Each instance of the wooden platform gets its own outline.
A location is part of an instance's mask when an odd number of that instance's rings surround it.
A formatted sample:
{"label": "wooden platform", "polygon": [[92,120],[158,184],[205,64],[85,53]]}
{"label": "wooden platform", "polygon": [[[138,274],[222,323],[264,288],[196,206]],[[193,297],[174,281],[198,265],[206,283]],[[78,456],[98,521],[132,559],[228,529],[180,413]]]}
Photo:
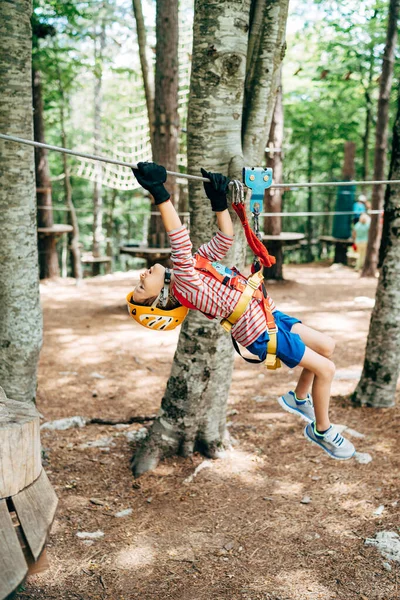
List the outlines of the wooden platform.
{"label": "wooden platform", "polygon": [[42,569],[46,541],[55,515],[58,499],[41,465],[41,457],[39,427],[39,415],[33,403],[18,402],[7,398],[0,386],[0,600],[7,598],[16,590],[28,574]]}
{"label": "wooden platform", "polygon": [[81,262],[84,264],[107,263],[112,262],[112,257],[106,256],[95,257],[92,255],[84,255],[81,258]]}
{"label": "wooden platform", "polygon": [[301,233],[289,232],[282,232],[278,235],[274,235],[262,234],[262,242],[280,242],[284,245],[296,244],[305,239],[305,235]]}
{"label": "wooden platform", "polygon": [[168,258],[171,253],[171,248],[153,248],[145,246],[123,246],[119,249],[121,254],[127,254],[141,258],[146,258],[150,257],[154,259],[161,258]]}
{"label": "wooden platform", "polygon": [[159,248],[144,246],[123,246],[119,249],[121,254],[125,254],[146,260],[146,265],[149,269],[155,262],[159,262],[163,265],[167,267],[171,268],[172,264],[170,260],[171,248]]}
{"label": "wooden platform", "polygon": [[55,236],[64,234],[65,233],[70,233],[74,230],[72,225],[64,224],[54,224],[53,226],[49,227],[38,227],[38,232],[39,234],[48,235],[55,235]]}
{"label": "wooden platform", "polygon": [[343,244],[347,246],[351,246],[354,242],[355,241],[351,238],[336,238],[332,236],[319,236],[319,241],[328,244]]}

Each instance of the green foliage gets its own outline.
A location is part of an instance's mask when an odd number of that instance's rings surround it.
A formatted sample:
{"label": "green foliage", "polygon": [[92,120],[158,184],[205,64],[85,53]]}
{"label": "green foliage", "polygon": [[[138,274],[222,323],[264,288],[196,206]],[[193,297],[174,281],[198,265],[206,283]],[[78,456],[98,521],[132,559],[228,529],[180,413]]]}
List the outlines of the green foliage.
{"label": "green foliage", "polygon": [[[345,141],[356,142],[356,179],[363,179],[365,168],[372,180],[375,124],[382,58],[385,40],[388,9],[388,2],[380,0],[365,0],[362,4],[356,0],[317,0],[308,3],[298,2],[289,18],[298,19],[304,26],[288,35],[288,49],[284,64],[283,79],[285,121],[284,162],[284,181],[307,181],[309,150],[312,146],[312,165],[311,180],[316,181],[341,180]],[[327,188],[320,188],[313,191],[313,210],[334,210],[336,191]],[[284,211],[307,210],[308,191],[304,189],[284,193]],[[369,103],[372,112],[371,129],[368,141],[369,156],[368,163],[364,163],[364,145],[367,107]],[[287,218],[283,225],[286,231],[305,231],[306,220]],[[316,216],[314,223],[314,234],[330,233],[330,221]],[[393,91],[392,103],[394,115],[395,101],[395,91]],[[371,188],[366,189],[367,196],[371,195]]]}
{"label": "green foliage", "polygon": [[[314,181],[341,180],[344,142],[356,142],[356,177],[362,179],[366,167],[372,179],[374,132],[379,82],[386,29],[388,0],[307,0],[293,0],[288,26],[287,52],[283,65],[283,79],[285,126],[284,153],[284,181],[305,181],[309,176]],[[102,71],[103,81],[103,108],[102,123],[103,139],[111,146],[128,139],[139,113],[143,113],[144,95],[135,33],[136,29],[130,0],[67,1],[63,0],[35,0],[32,21],[34,37],[33,52],[34,68],[41,71],[42,79],[47,143],[61,145],[60,115],[63,110],[68,147],[85,147],[92,152],[93,124],[93,94],[95,75]],[[120,244],[142,240],[145,213],[149,214],[149,203],[140,191],[116,193],[113,215],[113,244],[116,255]],[[77,208],[83,245],[86,250],[91,248],[92,204],[92,182],[75,176],[77,162],[68,158],[72,171],[73,201]],[[53,201],[55,206],[65,207],[63,180],[58,178],[63,174],[62,155],[51,151],[48,156],[53,183]],[[283,199],[284,211],[306,210],[310,199],[307,189],[285,192]],[[334,210],[336,190],[328,187],[312,191],[313,210]],[[144,0],[145,17],[150,41],[154,43],[154,0]],[[306,219],[286,217],[283,230],[306,232]],[[368,141],[369,157],[365,164],[363,148],[367,107],[372,111],[371,130]],[[316,217],[314,221],[314,235],[331,232],[331,219]],[[105,188],[104,199],[106,227],[114,192]],[[98,43],[102,23],[106,29],[106,43],[103,55],[99,58]],[[55,212],[55,221],[65,222],[67,212]],[[180,152],[186,152],[186,138],[182,135]],[[185,128],[185,113],[181,110],[181,124]],[[393,94],[391,114],[395,112],[395,99]],[[400,77],[400,67],[397,63],[395,77]]]}

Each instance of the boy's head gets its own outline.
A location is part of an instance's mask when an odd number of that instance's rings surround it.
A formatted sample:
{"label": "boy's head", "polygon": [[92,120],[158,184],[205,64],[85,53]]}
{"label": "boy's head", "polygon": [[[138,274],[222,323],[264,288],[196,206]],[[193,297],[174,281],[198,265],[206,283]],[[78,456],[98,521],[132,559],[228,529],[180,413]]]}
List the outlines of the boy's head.
{"label": "boy's head", "polygon": [[134,320],[145,327],[150,329],[163,330],[172,330],[182,323],[188,313],[188,309],[180,304],[179,302],[170,291],[170,286],[172,278],[172,271],[157,263],[145,271],[140,276],[140,281],[133,291],[128,294],[126,298],[128,306],[128,311]]}
{"label": "boy's head", "polygon": [[140,281],[133,291],[132,298],[135,304],[146,305],[151,305],[159,295],[164,285],[165,272],[166,268],[157,262],[155,265],[140,274]]}

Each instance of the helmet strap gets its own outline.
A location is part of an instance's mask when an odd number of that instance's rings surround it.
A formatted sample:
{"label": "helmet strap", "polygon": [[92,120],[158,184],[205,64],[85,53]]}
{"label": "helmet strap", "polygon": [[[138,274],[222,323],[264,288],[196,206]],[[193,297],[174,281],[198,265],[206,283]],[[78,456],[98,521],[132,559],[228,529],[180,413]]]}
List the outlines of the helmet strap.
{"label": "helmet strap", "polygon": [[164,307],[167,305],[169,296],[171,279],[171,269],[167,268],[165,268],[164,280],[164,284],[162,289],[157,299],[157,301],[162,305],[160,306]]}

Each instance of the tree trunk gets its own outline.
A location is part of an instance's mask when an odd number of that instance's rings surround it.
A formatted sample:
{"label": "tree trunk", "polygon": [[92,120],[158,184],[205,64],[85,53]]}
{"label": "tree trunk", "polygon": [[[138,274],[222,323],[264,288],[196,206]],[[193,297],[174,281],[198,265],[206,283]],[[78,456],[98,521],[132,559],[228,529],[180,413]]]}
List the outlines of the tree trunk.
{"label": "tree trunk", "polygon": [[[387,149],[390,93],[392,87],[393,73],[397,40],[397,30],[400,4],[400,0],[390,0],[386,42],[383,58],[379,93],[374,162],[374,180],[384,180],[386,166],[385,157]],[[381,218],[379,214],[372,214],[366,256],[362,273],[362,277],[375,277],[378,261],[379,248],[382,232]],[[384,190],[384,185],[373,185],[371,206],[372,210],[381,210],[383,206]]]}
{"label": "tree trunk", "polygon": [[[79,283],[83,278],[80,247],[79,242],[79,224],[74,204],[72,198],[72,188],[70,178],[70,173],[67,156],[64,152],[62,155],[63,160],[64,182],[64,190],[66,206],[68,209],[68,222],[73,228],[72,234],[68,234],[68,242],[72,257],[72,275]],[[66,104],[64,91],[59,67],[57,63],[58,84],[60,96],[60,116],[61,138],[61,144],[63,148],[68,148],[67,138],[65,128],[65,114]]]}
{"label": "tree trunk", "polygon": [[[97,41],[95,37],[95,75],[94,98],[94,154],[101,154],[101,128],[102,106],[102,88],[103,54],[106,43],[106,29],[105,20],[103,19],[101,25],[99,47],[97,49]],[[94,257],[101,257],[101,244],[103,240],[103,230],[102,226],[103,214],[102,183],[102,165],[98,161],[96,164],[97,177],[94,183],[93,196],[93,237],[92,252]],[[100,274],[100,263],[93,262],[92,271],[93,276]]]}
{"label": "tree trunk", "polygon": [[[313,260],[312,244],[313,236],[313,218],[310,214],[307,218],[307,262],[312,262]],[[310,130],[310,135],[308,151],[308,166],[307,170],[308,182],[312,182],[313,174],[313,132],[314,131]],[[307,211],[312,213],[313,209],[313,188],[309,186],[307,196]]]}
{"label": "tree trunk", "polygon": [[[107,222],[106,229],[106,255],[112,259],[113,259],[113,246],[112,239],[113,241],[114,219],[114,212],[117,195],[117,191],[115,188],[112,192],[111,200]],[[112,268],[112,261],[110,265]]]}
{"label": "tree trunk", "polygon": [[247,66],[242,126],[244,155],[247,166],[253,166],[261,161],[259,156],[263,156],[265,146],[271,126],[273,111],[279,87],[279,71],[286,47],[285,36],[289,0],[252,0],[252,19],[250,23],[249,38],[249,52],[247,56]]}
{"label": "tree trunk", "polygon": [[[51,187],[50,174],[48,160],[48,153],[47,149],[41,148],[35,148],[35,162],[36,194],[38,210],[37,214],[38,222],[38,227],[52,227],[54,223],[53,218]],[[60,273],[58,260],[56,239],[55,235],[39,233],[38,237],[39,259],[39,273],[41,279],[52,277],[58,277]],[[34,140],[45,144],[45,126],[44,121],[41,78],[40,71],[33,68],[32,73]]]}
{"label": "tree trunk", "polygon": [[[34,152],[31,147],[4,141],[0,141],[0,299],[2,315],[0,322],[0,381],[8,396],[21,401],[30,401],[35,398],[37,365],[42,339],[42,321],[39,298],[36,208],[34,164]],[[26,0],[0,3],[0,131],[24,138],[33,139],[31,71],[31,27],[30,20],[32,9],[31,2]]]}
{"label": "tree trunk", "polygon": [[[400,372],[400,214],[400,187],[396,185],[390,186],[386,189],[384,227],[386,237],[382,240],[383,244],[382,254],[383,261],[376,296],[375,306],[372,315],[366,349],[365,361],[361,378],[352,397],[354,403],[376,407],[394,406],[395,402],[396,385]],[[399,94],[398,111],[394,128],[391,166],[389,178],[393,180],[400,179],[400,96]]]}
{"label": "tree trunk", "polygon": [[150,138],[153,154],[154,152],[153,144],[154,114],[154,78],[151,72],[147,58],[147,50],[146,31],[143,14],[141,0],[132,0],[133,9],[136,25],[139,54],[143,81],[149,124]]}
{"label": "tree trunk", "polygon": [[[273,178],[275,183],[283,183],[283,146],[284,120],[282,90],[282,86],[280,81],[272,120],[268,143],[270,150],[267,156],[266,166],[273,169]],[[283,280],[283,251],[282,244],[279,240],[278,242],[267,244],[269,251],[276,258],[276,263],[269,268],[264,268],[264,275],[267,279],[278,280]],[[282,189],[268,188],[265,193],[265,212],[282,212]],[[279,216],[275,217],[267,217],[264,221],[264,233],[268,235],[280,235],[281,231],[282,217]]]}
{"label": "tree trunk", "polygon": [[[197,175],[201,166],[239,178],[244,162],[242,152],[241,125],[244,89],[250,3],[230,1],[211,5],[204,0],[197,0],[195,6],[193,56],[188,121],[188,171]],[[197,311],[192,311],[183,324],[170,376],[159,414],[148,437],[139,449],[132,463],[133,472],[137,476],[155,466],[161,457],[178,453],[186,457],[196,449],[207,456],[216,458],[226,439],[226,403],[230,385],[233,365],[233,352],[230,339],[217,322],[208,320]],[[211,238],[216,229],[215,218],[205,197],[202,184],[189,182],[189,193],[191,216],[191,236],[195,248]],[[226,260],[240,265],[244,258],[244,245],[238,242]],[[258,157],[252,152],[253,164],[260,164],[264,149],[261,145]],[[260,121],[266,122],[265,113],[267,105],[258,106]],[[254,92],[262,83],[254,80]],[[249,148],[247,133],[244,129],[244,138]]]}
{"label": "tree trunk", "polygon": [[372,120],[372,106],[371,89],[374,72],[375,57],[374,52],[376,48],[372,45],[370,55],[370,60],[367,83],[364,89],[364,94],[366,107],[365,120],[365,128],[363,138],[363,163],[362,176],[364,180],[367,180],[369,175],[369,143]]}
{"label": "tree trunk", "polygon": [[[154,161],[164,166],[168,170],[177,172],[178,137],[179,131],[178,98],[179,73],[178,66],[178,2],[174,0],[159,0],[157,4],[156,23],[156,33],[157,37],[156,50],[154,123],[153,136],[153,157]],[[160,217],[158,213],[151,215],[149,227],[149,245],[153,247],[165,247],[167,243],[165,231]],[[178,201],[178,188],[175,177],[167,177],[167,187],[171,194],[171,200],[177,207]]]}

